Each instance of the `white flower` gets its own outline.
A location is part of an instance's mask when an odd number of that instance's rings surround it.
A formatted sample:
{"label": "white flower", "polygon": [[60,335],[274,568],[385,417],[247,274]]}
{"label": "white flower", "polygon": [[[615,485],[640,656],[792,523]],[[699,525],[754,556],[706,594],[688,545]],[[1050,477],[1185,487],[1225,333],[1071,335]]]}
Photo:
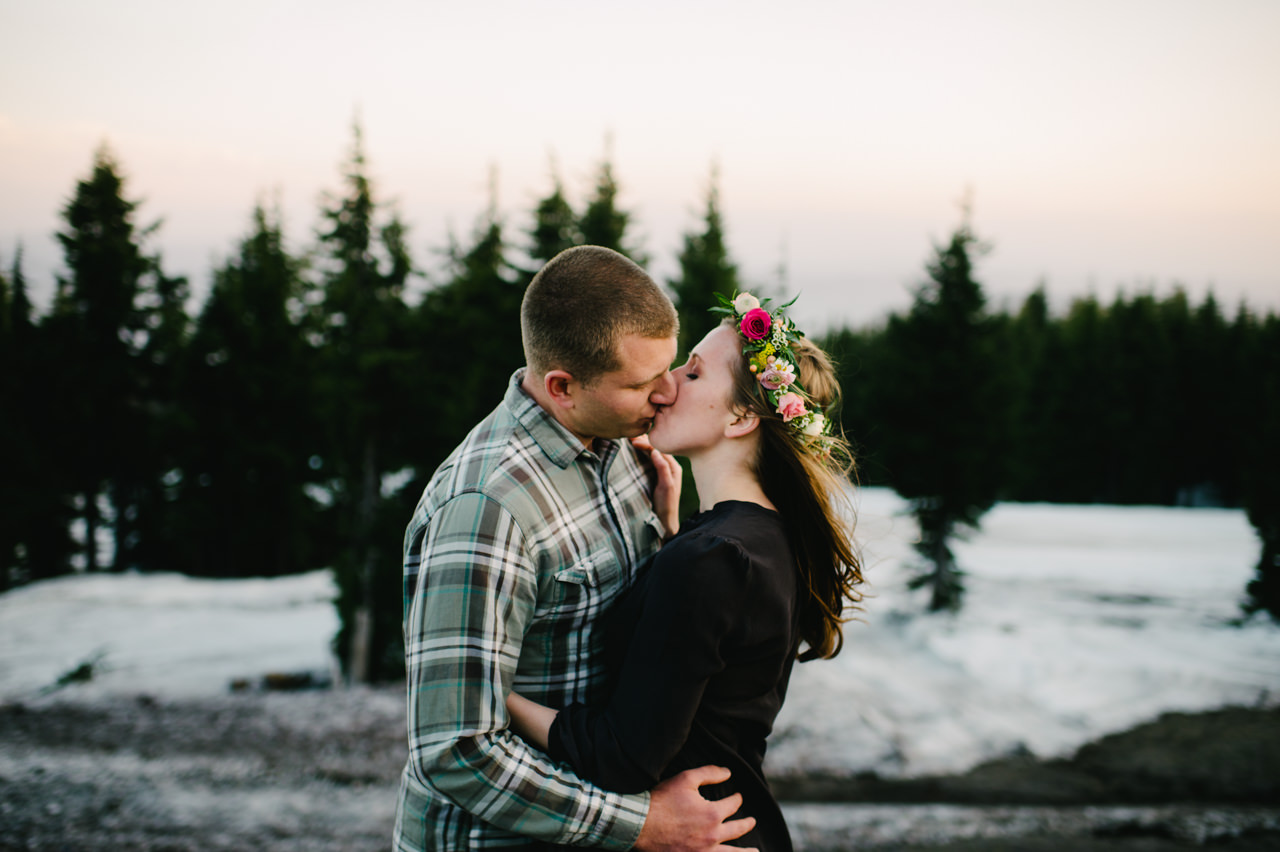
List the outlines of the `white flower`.
{"label": "white flower", "polygon": [[744,292],[738,295],[734,300],[733,304],[735,312],[741,315],[745,314],[751,310],[760,307],[760,302],[756,297],[749,293]]}
{"label": "white flower", "polygon": [[787,345],[787,333],[788,323],[784,317],[779,316],[772,325],[770,333],[770,340],[775,346],[778,351],[782,351]]}
{"label": "white flower", "polygon": [[808,436],[821,436],[825,427],[825,418],[823,414],[819,413],[814,413],[812,417],[803,429],[803,433]]}

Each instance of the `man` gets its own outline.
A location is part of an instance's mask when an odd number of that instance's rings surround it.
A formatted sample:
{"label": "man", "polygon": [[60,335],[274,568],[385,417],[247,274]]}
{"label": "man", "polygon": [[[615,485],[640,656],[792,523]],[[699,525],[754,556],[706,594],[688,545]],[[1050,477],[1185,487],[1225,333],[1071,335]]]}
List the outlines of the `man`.
{"label": "man", "polygon": [[676,314],[670,302],[644,271],[615,251],[583,245],[549,260],[526,290],[520,318],[527,366],[514,375],[503,402],[475,428],[432,477],[405,534],[405,642],[409,708],[409,756],[401,783],[394,841],[397,850],[527,850],[556,844],[614,849],[705,850],[751,830],[753,819],[726,821],[740,806],[740,796],[713,803],[700,797],[698,786],[725,780],[728,771],[707,766],[669,779],[649,794],[621,795],[601,790],[553,763],[509,731],[504,697],[513,689],[554,708],[595,699],[603,681],[597,618],[632,581],[639,563],[659,547],[664,527],[653,511],[649,481],[628,439],[646,433],[659,406],[673,402],[676,387],[667,369],[675,355]]}

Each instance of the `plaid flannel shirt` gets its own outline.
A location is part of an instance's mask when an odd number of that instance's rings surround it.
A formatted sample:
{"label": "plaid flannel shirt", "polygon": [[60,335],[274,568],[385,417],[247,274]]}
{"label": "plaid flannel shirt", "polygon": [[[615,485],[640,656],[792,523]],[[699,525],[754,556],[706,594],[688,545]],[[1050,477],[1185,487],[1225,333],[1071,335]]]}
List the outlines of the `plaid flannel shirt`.
{"label": "plaid flannel shirt", "polygon": [[648,811],[648,794],[620,795],[595,788],[509,732],[505,696],[513,689],[552,707],[595,700],[604,678],[597,618],[634,579],[637,565],[659,548],[663,527],[652,510],[650,486],[628,441],[596,442],[597,453],[588,450],[520,388],[521,370],[514,375],[502,404],[474,429],[431,478],[406,532],[404,553],[405,643],[408,688],[409,757],[402,777],[395,829],[396,850],[526,850],[552,844],[627,849],[636,841]]}

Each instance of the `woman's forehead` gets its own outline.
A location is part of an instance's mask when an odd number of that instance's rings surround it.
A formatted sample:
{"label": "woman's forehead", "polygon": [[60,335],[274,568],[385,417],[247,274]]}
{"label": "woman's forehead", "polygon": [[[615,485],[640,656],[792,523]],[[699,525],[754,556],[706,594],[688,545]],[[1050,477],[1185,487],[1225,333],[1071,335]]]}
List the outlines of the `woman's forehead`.
{"label": "woman's forehead", "polygon": [[739,355],[738,338],[737,332],[726,326],[719,326],[708,333],[694,348],[691,353],[691,357],[697,357],[704,361],[712,360],[721,361],[727,363]]}

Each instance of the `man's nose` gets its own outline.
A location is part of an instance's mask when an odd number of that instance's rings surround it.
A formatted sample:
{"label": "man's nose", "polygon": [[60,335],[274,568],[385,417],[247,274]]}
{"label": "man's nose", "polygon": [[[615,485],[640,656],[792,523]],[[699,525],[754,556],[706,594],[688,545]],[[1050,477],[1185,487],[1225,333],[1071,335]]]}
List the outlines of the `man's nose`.
{"label": "man's nose", "polygon": [[677,395],[677,384],[673,375],[671,372],[666,372],[650,395],[650,404],[663,406],[672,404],[675,400]]}

